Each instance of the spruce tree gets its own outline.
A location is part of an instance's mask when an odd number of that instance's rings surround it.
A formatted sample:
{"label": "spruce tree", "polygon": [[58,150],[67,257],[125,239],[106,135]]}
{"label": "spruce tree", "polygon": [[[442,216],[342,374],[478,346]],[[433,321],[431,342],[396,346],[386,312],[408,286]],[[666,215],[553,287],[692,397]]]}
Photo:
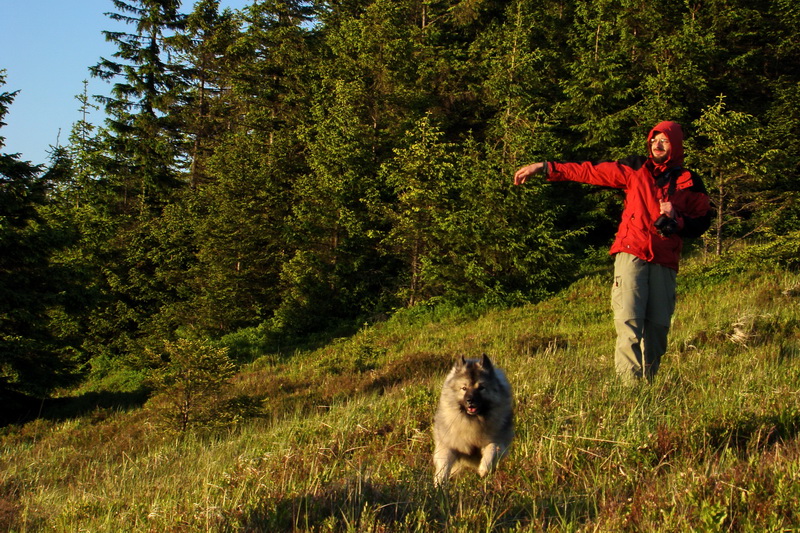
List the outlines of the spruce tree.
{"label": "spruce tree", "polygon": [[[255,325],[269,319],[280,304],[279,274],[292,248],[285,221],[292,207],[291,192],[296,180],[307,172],[301,134],[307,114],[310,86],[309,67],[313,62],[309,52],[314,32],[307,27],[311,14],[306,1],[269,1],[255,3],[240,13],[243,28],[231,42],[224,24],[214,36],[226,44],[224,56],[212,71],[217,73],[213,83],[221,92],[207,94],[209,136],[204,145],[209,151],[203,163],[203,181],[198,187],[196,197],[187,201],[185,206],[194,221],[197,266],[193,268],[187,281],[190,297],[186,308],[194,310],[193,326],[212,335],[222,335],[236,328]],[[221,109],[225,111],[222,123],[215,116]]]}
{"label": "spruce tree", "polygon": [[206,170],[207,161],[221,141],[222,136],[233,126],[235,113],[232,103],[232,72],[242,57],[234,46],[240,38],[242,17],[229,9],[220,11],[219,0],[200,0],[187,18],[186,28],[179,40],[181,56],[187,67],[188,81],[189,86],[181,112],[186,134],[190,139],[187,155],[190,161],[189,181],[193,188],[210,179]]}
{"label": "spruce tree", "polygon": [[765,230],[774,222],[774,217],[785,207],[784,196],[774,187],[777,178],[770,168],[773,159],[779,154],[776,150],[767,148],[764,144],[763,129],[757,118],[749,114],[726,109],[725,97],[720,97],[715,104],[707,107],[695,124],[698,136],[692,158],[705,177],[710,196],[714,205],[715,217],[707,239],[713,243],[715,252],[718,256],[737,240]]}
{"label": "spruce tree", "polygon": [[[74,362],[65,350],[64,344],[52,327],[53,316],[61,314],[65,304],[61,296],[69,290],[62,284],[62,273],[51,264],[51,256],[65,244],[58,227],[51,226],[41,212],[48,203],[48,181],[41,176],[42,168],[21,159],[20,154],[7,154],[2,152],[6,140],[0,136],[0,398],[4,398],[9,391],[31,393],[41,397],[56,386],[64,384],[71,376]],[[5,125],[3,120],[17,92],[0,92],[0,128]],[[0,88],[5,84],[5,71],[0,70]]]}
{"label": "spruce tree", "polygon": [[341,17],[337,7],[323,17],[329,24],[322,29],[322,54],[316,67],[311,108],[303,133],[307,148],[306,156],[310,171],[299,175],[293,183],[293,207],[289,221],[292,255],[283,267],[281,276],[283,299],[276,319],[279,325],[288,327],[321,328],[338,319],[349,319],[378,307],[398,265],[385,263],[378,250],[378,244],[387,226],[372,204],[390,201],[391,194],[377,175],[381,161],[390,156],[392,148],[413,121],[414,115],[409,102],[420,95],[413,88],[415,65],[408,4],[381,0],[361,9],[351,2],[347,8],[361,14],[355,18]]}
{"label": "spruce tree", "polygon": [[380,176],[392,189],[397,202],[387,207],[391,228],[384,241],[384,246],[393,251],[405,265],[399,296],[407,306],[412,306],[432,297],[443,295],[451,281],[447,266],[456,262],[451,235],[458,231],[453,225],[457,205],[455,161],[456,154],[453,145],[442,141],[443,133],[431,123],[430,117],[426,116],[417,123],[416,127],[407,133],[404,145],[395,150],[395,157],[384,164]]}
{"label": "spruce tree", "polygon": [[118,47],[112,59],[104,58],[90,70],[93,75],[105,80],[115,80],[110,97],[100,97],[108,116],[106,146],[107,163],[104,174],[117,191],[119,206],[121,212],[145,214],[153,209],[155,213],[169,200],[171,193],[181,182],[180,171],[185,162],[185,148],[176,111],[186,90],[186,74],[184,66],[173,59],[178,32],[184,28],[186,17],[178,12],[181,0],[112,0],[117,12],[106,13],[112,20],[130,25],[132,32],[104,31],[106,39]]}

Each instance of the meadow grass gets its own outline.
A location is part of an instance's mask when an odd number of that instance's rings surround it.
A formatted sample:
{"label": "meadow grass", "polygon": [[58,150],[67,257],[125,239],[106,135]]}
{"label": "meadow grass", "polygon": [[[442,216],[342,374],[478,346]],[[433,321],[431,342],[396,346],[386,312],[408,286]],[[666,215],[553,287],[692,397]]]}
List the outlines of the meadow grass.
{"label": "meadow grass", "polygon": [[[99,409],[73,418],[41,419],[0,429],[0,528],[12,531],[355,531],[787,531],[800,529],[800,323],[798,272],[745,270],[734,277],[710,276],[698,259],[680,278],[680,294],[668,352],[654,383],[623,387],[613,374],[613,332],[608,300],[608,272],[590,275],[541,304],[478,313],[403,314],[312,351],[267,355],[242,368],[226,394],[249,400],[247,414],[228,427],[177,434],[164,430],[149,408]],[[456,478],[447,491],[433,488],[431,424],[442,380],[458,353],[473,356],[486,353],[505,370],[515,392],[516,439],[497,472],[484,480],[470,473]]]}

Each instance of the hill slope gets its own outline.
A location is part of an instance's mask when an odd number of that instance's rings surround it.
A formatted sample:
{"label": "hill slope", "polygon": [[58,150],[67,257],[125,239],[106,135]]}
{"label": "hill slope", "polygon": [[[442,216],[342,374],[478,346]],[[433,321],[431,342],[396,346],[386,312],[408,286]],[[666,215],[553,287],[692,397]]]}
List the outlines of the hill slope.
{"label": "hill slope", "polygon": [[[679,278],[680,295],[668,352],[655,384],[628,388],[620,386],[612,371],[613,336],[605,273],[589,276],[541,304],[471,316],[465,313],[406,313],[317,350],[286,357],[268,353],[238,373],[228,395],[247,407],[223,430],[175,436],[160,427],[151,405],[123,409],[97,408],[82,416],[43,419],[0,429],[0,529],[74,531],[534,531],[547,529],[599,531],[774,530],[800,527],[800,396],[800,274],[788,271],[743,271],[734,276],[716,275],[714,268],[693,260]],[[446,494],[432,488],[430,425],[442,378],[457,354],[476,355],[485,352],[504,368],[515,391],[517,436],[498,473],[484,481],[470,474],[459,477]]]}

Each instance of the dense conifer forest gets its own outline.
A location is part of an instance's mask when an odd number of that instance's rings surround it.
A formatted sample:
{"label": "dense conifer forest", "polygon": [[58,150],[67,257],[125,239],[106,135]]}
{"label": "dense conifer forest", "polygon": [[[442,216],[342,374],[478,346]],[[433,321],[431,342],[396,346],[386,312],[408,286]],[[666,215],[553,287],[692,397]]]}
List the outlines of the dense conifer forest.
{"label": "dense conifer forest", "polygon": [[[106,32],[117,51],[87,68],[110,85],[109,97],[76,96],[85,118],[75,124],[66,145],[53,147],[51,159],[40,166],[3,150],[0,128],[0,398],[19,393],[44,398],[58,389],[128,369],[134,372],[159,364],[152,356],[173,343],[201,340],[228,348],[235,362],[248,359],[241,340],[277,349],[359,328],[412,306],[511,306],[540,300],[579,278],[605,251],[618,222],[621,199],[615,191],[540,182],[514,189],[510,180],[516,167],[539,160],[603,160],[644,153],[644,136],[658,120],[680,121],[687,134],[687,166],[701,174],[713,200],[715,219],[708,233],[691,247],[700,254],[723,255],[742,242],[771,243],[764,250],[775,263],[797,267],[800,242],[796,144],[800,122],[800,5],[790,0],[704,0],[677,2],[630,0],[257,0],[241,11],[221,10],[216,0],[182,4],[179,0],[112,0],[109,18],[126,22],[127,32]],[[0,71],[0,122],[16,95]],[[103,123],[90,122],[96,107],[108,117]]]}

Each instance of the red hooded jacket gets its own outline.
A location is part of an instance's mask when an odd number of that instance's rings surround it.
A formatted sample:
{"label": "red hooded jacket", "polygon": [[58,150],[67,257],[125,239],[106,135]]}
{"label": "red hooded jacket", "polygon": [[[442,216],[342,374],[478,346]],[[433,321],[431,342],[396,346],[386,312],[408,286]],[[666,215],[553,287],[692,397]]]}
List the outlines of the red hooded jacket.
{"label": "red hooded jacket", "polygon": [[[700,178],[693,172],[683,168],[683,134],[679,123],[666,121],[660,123],[651,130],[647,137],[648,157],[636,156],[615,162],[583,163],[549,162],[545,166],[545,174],[549,181],[571,181],[623,189],[625,193],[625,201],[621,223],[609,253],[626,252],[646,261],[656,263],[677,270],[684,237],[697,238],[710,226],[710,204],[708,195]],[[668,237],[661,236],[653,224],[660,215],[660,201],[671,201],[675,211],[678,231]],[[669,139],[671,149],[670,158],[662,164],[654,163],[650,149],[650,139],[660,132]]]}

